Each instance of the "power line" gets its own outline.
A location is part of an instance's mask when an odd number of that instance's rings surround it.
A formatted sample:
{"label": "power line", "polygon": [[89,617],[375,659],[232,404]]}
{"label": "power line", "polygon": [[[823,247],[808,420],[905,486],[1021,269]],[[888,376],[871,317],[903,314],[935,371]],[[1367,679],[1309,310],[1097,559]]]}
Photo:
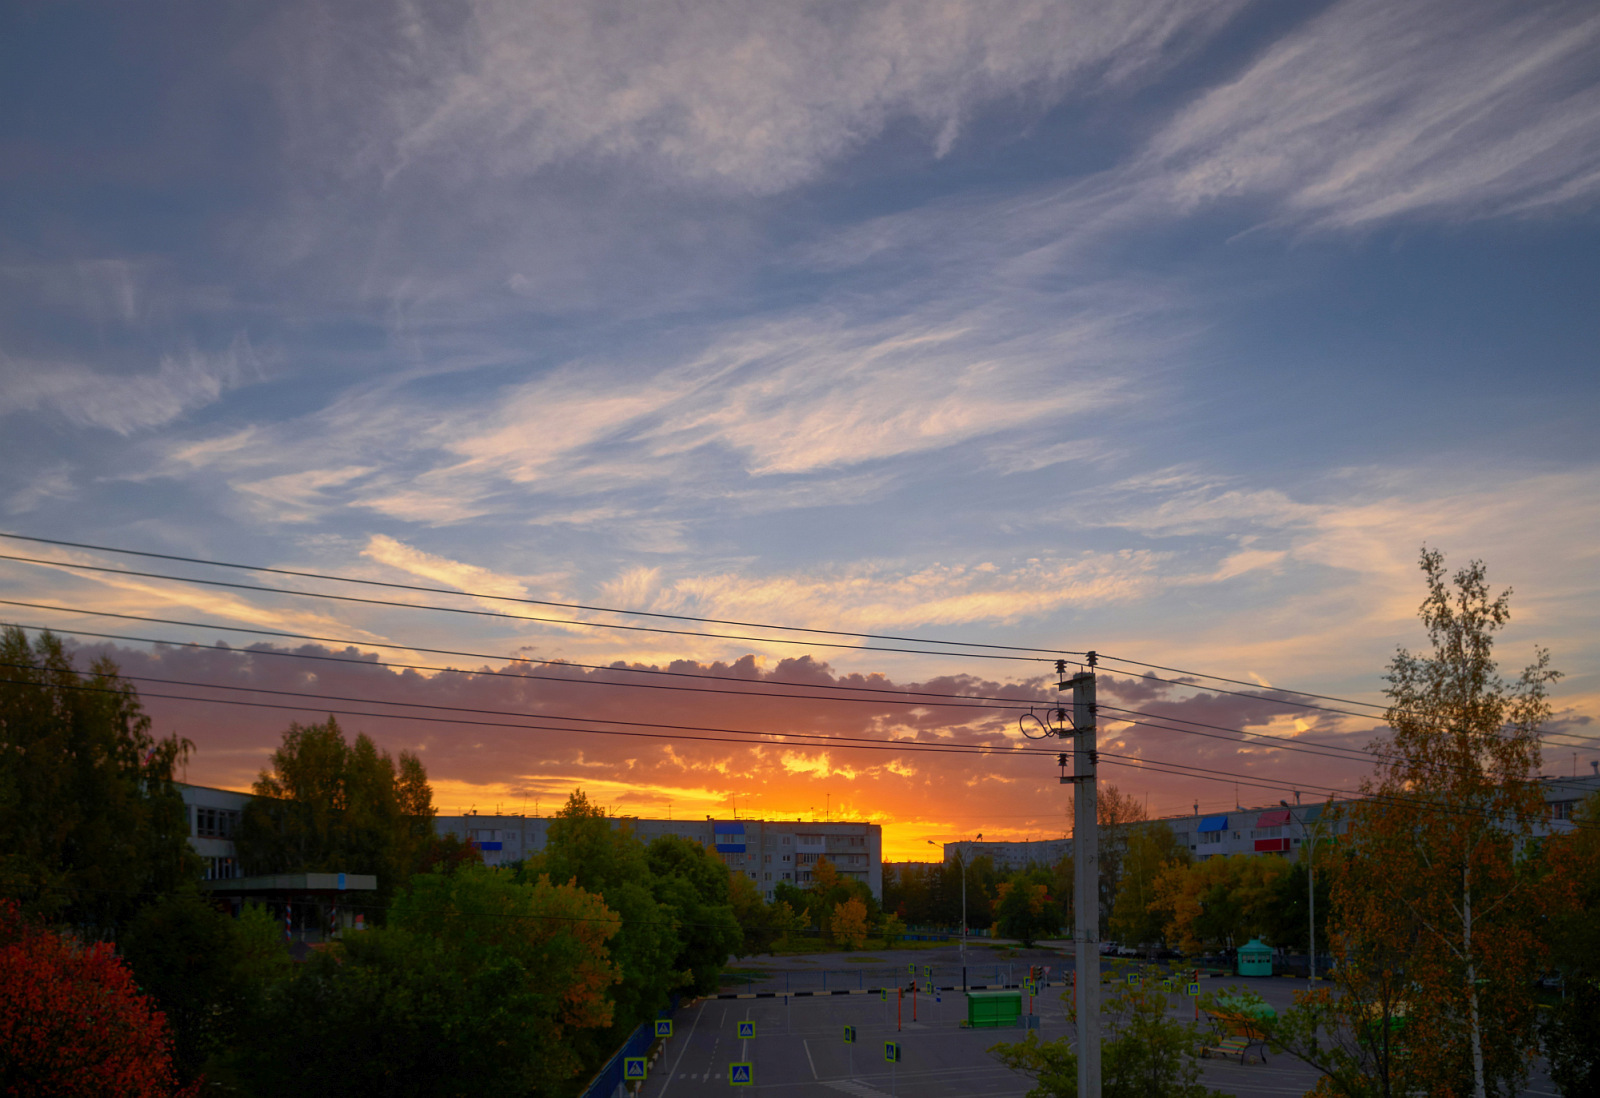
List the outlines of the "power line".
{"label": "power line", "polygon": [[[1275,687],[1261,687],[1251,693],[1178,680],[1169,680],[1146,672],[1131,677],[1138,680],[1154,682],[1216,694],[1232,696],[1254,701],[1290,705],[1300,708],[1353,717],[1364,720],[1381,720],[1380,727],[1392,728],[1382,716],[1299,701],[1288,697],[1272,697],[1266,695],[1288,693],[1320,698],[1328,697]],[[1571,733],[1541,732],[1540,737],[1546,739],[1556,736],[1575,738],[1578,742],[1563,746],[1590,746],[1594,741]],[[1158,668],[1175,673],[1250,686],[1243,681],[1166,668]],[[1465,730],[1449,725],[1429,723],[1423,726],[1436,730],[1459,733]],[[1096,654],[1099,659],[1124,663],[1138,662]],[[1351,700],[1349,704],[1383,708],[1387,714],[1387,708],[1371,703]],[[1327,699],[1343,701],[1347,699]],[[1157,665],[1140,665],[1153,667]]]}
{"label": "power line", "polygon": [[[354,704],[377,705],[479,715],[516,717],[523,715],[514,711],[418,702],[397,701],[253,686],[227,685],[119,673],[115,678],[127,681],[212,690],[220,690],[333,701]],[[857,743],[910,743],[946,751],[958,746],[914,741],[885,740],[877,737],[853,737],[814,732],[772,732],[747,729],[585,717],[562,713],[533,714],[534,719],[731,734],[750,736],[776,737],[783,740],[822,739],[822,744],[804,744],[800,746],[821,746],[838,741]],[[43,665],[0,662],[0,667],[18,670],[49,670]],[[965,748],[983,748],[986,752],[1003,753],[1011,750],[981,745],[958,745]],[[13,683],[20,680],[0,680]],[[136,697],[138,692],[128,691]]]}
{"label": "power line", "polygon": [[[196,697],[191,695],[142,692],[81,684],[38,683],[28,680],[0,679],[0,683],[46,689],[55,688],[210,704],[370,718],[377,720],[402,720],[541,732],[560,732],[682,742],[715,742],[747,747],[763,745],[746,739],[682,734],[660,735],[644,732],[560,726],[410,714],[390,714],[283,703]],[[795,742],[793,746],[815,749],[835,747],[841,750],[868,750],[949,755],[965,754],[992,757],[1050,757],[1059,752],[1019,747],[991,748],[980,745],[943,746],[917,741],[860,741],[815,734],[751,733],[757,735],[821,742]],[[1261,780],[1213,769],[1101,750],[1099,756],[1129,766],[1160,770],[1180,776],[1198,776],[1217,781],[1280,790],[1285,787],[1283,783],[1266,784]],[[1440,805],[1422,798],[1403,798],[1385,794],[1361,794],[1317,783],[1293,782],[1292,788],[1317,790],[1366,802],[1411,806],[1498,821],[1502,816],[1488,811]],[[405,703],[376,702],[380,705],[401,705]]]}
{"label": "power line", "polygon": [[[576,610],[790,632],[923,644],[942,645],[1044,654],[1041,658],[1052,659],[1060,655],[1084,655],[1080,652],[1059,652],[1049,649],[956,640],[934,639],[724,619],[518,597],[343,576],[331,574],[208,560],[198,558],[0,532],[0,538],[224,568],[341,582],[401,590],[475,598]],[[0,559],[14,559],[33,563],[66,564],[61,562],[0,555]],[[564,621],[568,619],[524,619]],[[689,634],[713,636],[718,634]]]}
{"label": "power line", "polygon": [[1054,657],[1013,655],[998,653],[944,651],[932,649],[895,648],[875,645],[852,645],[835,642],[716,633],[701,631],[508,613],[500,611],[423,604],[321,592],[306,592],[231,581],[213,580],[6,554],[0,554],[0,560],[10,560],[44,566],[280,595],[300,598],[330,600],[349,603],[570,626],[731,640],[754,643],[785,644],[876,652],[1053,663]]}
{"label": "power line", "polygon": [[[752,684],[750,689],[666,686],[538,675],[533,673],[479,670],[372,660],[358,660],[273,649],[223,648],[202,643],[104,633],[22,623],[2,623],[25,629],[255,656],[259,655],[340,663],[361,667],[385,667],[585,685],[656,689],[791,699],[891,704],[897,703],[923,707],[1017,710],[1050,705],[1047,700],[1030,703],[987,695],[968,695],[885,687],[859,687],[842,684],[796,683],[669,671],[653,668],[623,667],[448,650],[203,623],[0,599],[1,604],[174,625],[337,644],[429,653],[599,671]],[[752,688],[765,683],[804,689],[890,695],[882,698],[831,697],[827,695],[784,694]],[[919,700],[926,698],[966,699],[960,703],[944,703]],[[970,702],[995,702],[999,705],[974,705]]]}
{"label": "power line", "polygon": [[[983,745],[943,745],[924,742],[837,737],[819,733],[786,733],[746,732],[742,734],[778,738],[778,742],[680,734],[658,735],[642,732],[445,717],[433,717],[404,713],[377,713],[313,706],[125,690],[85,685],[44,684],[26,680],[0,679],[0,684],[31,686],[41,689],[59,688],[208,704],[316,713],[386,720],[402,720],[531,731],[576,733],[662,740],[725,743],[741,746],[792,746],[815,749],[837,746],[842,750],[874,750],[936,754],[964,754],[994,757],[1030,756],[1047,757],[1057,753],[1040,749],[987,747]],[[378,701],[367,703],[388,706],[406,706],[412,703]],[[307,698],[325,697],[336,701],[332,696],[305,694]],[[262,693],[293,694],[286,691],[254,691]],[[648,727],[694,727],[688,726],[652,725]],[[606,721],[613,724],[629,724],[637,722]],[[447,710],[453,707],[420,706]]]}

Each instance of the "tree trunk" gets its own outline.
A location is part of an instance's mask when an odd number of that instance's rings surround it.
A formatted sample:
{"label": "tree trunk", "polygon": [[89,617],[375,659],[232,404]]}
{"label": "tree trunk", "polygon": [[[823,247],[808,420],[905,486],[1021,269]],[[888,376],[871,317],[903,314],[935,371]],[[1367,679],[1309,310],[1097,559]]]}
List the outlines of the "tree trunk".
{"label": "tree trunk", "polygon": [[1463,956],[1466,962],[1466,973],[1470,1018],[1470,1034],[1475,1098],[1487,1098],[1476,973],[1476,967],[1472,950],[1472,898],[1469,866],[1463,866]]}

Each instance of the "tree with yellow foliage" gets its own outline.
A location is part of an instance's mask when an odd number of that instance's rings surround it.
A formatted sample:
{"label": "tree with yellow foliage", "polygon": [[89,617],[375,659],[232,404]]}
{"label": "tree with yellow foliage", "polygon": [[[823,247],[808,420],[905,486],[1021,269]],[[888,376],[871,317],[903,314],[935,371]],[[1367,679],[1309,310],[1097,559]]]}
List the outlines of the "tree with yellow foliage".
{"label": "tree with yellow foliage", "polygon": [[851,898],[836,905],[832,913],[830,925],[834,938],[842,943],[847,951],[859,948],[865,944],[869,927],[869,918],[866,906],[860,899]]}
{"label": "tree with yellow foliage", "polygon": [[1162,919],[1167,940],[1187,954],[1207,949],[1236,947],[1261,934],[1270,922],[1277,878],[1289,870],[1289,863],[1282,859],[1237,854],[1226,857],[1215,857],[1190,864],[1175,862],[1167,865],[1155,878],[1150,910]]}

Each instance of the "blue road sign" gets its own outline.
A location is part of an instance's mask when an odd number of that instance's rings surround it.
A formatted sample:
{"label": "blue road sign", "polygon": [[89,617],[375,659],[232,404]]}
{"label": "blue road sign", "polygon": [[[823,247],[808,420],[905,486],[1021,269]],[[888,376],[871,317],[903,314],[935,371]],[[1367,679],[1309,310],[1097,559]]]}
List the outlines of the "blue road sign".
{"label": "blue road sign", "polygon": [[901,1061],[901,1049],[898,1043],[891,1041],[886,1041],[884,1049],[884,1057],[886,1062],[897,1063]]}
{"label": "blue road sign", "polygon": [[1130,974],[1127,978],[1127,985],[1134,987],[1140,986],[1141,978],[1138,974]]}
{"label": "blue road sign", "polygon": [[935,991],[935,997],[936,1003],[942,1003],[942,997],[941,992]]}
{"label": "blue road sign", "polygon": [[887,1001],[887,988],[880,988],[880,999]]}
{"label": "blue road sign", "polygon": [[933,970],[931,965],[924,965],[924,975],[930,977],[932,976]]}
{"label": "blue road sign", "polygon": [[729,1071],[729,1084],[736,1086],[753,1086],[753,1064],[748,1062],[730,1064]]}
{"label": "blue road sign", "polygon": [[845,1044],[853,1044],[856,1040],[856,1028],[850,1024],[843,1027],[843,1039]]}
{"label": "blue road sign", "polygon": [[655,1035],[658,1037],[668,1037],[672,1036],[673,1030],[673,1022],[669,1019],[658,1019],[655,1023]]}
{"label": "blue road sign", "polygon": [[1198,996],[1200,993],[1200,988],[1198,982],[1192,982],[1187,985],[1186,991],[1189,996]]}
{"label": "blue road sign", "polygon": [[742,1040],[747,1039],[753,1039],[755,1035],[755,1027],[753,1021],[739,1021],[737,1025],[738,1038]]}
{"label": "blue road sign", "polygon": [[646,1059],[642,1057],[626,1057],[624,1061],[624,1080],[644,1080],[646,1076]]}

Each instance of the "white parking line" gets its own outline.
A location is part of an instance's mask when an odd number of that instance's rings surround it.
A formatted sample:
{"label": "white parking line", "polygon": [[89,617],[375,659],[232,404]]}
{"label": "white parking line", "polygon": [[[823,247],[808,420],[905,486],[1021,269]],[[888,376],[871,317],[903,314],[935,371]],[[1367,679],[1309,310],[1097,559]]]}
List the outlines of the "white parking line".
{"label": "white parking line", "polygon": [[703,1001],[696,1010],[689,1032],[684,1035],[680,1050],[672,1068],[663,1082],[662,1088],[658,1093],[658,1098],[664,1098],[673,1076],[677,1074],[678,1068],[689,1045],[692,1034],[706,1005]]}
{"label": "white parking line", "polygon": [[813,1078],[815,1080],[819,1079],[810,1048],[808,1040],[803,1039],[802,1043],[805,1050]]}

